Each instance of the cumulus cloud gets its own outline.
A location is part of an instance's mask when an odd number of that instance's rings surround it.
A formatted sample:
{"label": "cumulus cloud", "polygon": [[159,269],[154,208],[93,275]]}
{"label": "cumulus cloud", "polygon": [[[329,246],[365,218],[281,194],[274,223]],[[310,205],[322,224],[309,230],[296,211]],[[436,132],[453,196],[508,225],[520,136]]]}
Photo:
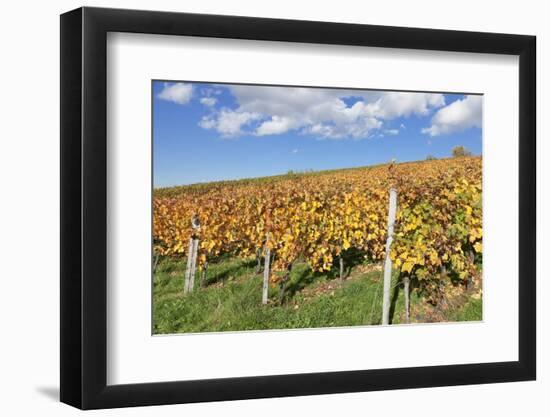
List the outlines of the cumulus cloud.
{"label": "cumulus cloud", "polygon": [[208,97],[209,97],[222,94],[222,91],[218,88],[212,88],[208,87],[210,88],[205,88],[201,89],[201,95]]}
{"label": "cumulus cloud", "polygon": [[216,129],[223,137],[230,137],[237,136],[243,133],[242,127],[249,124],[253,121],[258,119],[262,116],[256,113],[244,112],[237,112],[226,109],[222,109],[217,115],[207,116],[203,117],[199,123],[199,126],[206,129]]}
{"label": "cumulus cloud", "polygon": [[203,97],[200,99],[200,103],[208,107],[212,107],[213,106],[217,103],[217,99],[213,97]]}
{"label": "cumulus cloud", "polygon": [[263,122],[255,129],[255,134],[259,136],[279,134],[285,133],[293,128],[300,126],[298,121],[290,117],[279,116],[274,114],[270,119]]}
{"label": "cumulus cloud", "polygon": [[387,129],[383,132],[386,134],[391,135],[397,135],[399,134],[399,130],[397,129]]}
{"label": "cumulus cloud", "polygon": [[368,105],[368,110],[378,117],[385,119],[392,119],[403,116],[407,117],[412,114],[421,115],[427,115],[430,109],[440,107],[445,105],[445,97],[441,94],[417,93],[401,92],[386,92],[378,100]]}
{"label": "cumulus cloud", "polygon": [[[200,126],[209,129],[215,129],[224,136],[234,136],[245,134],[258,136],[277,135],[292,131],[321,138],[335,139],[348,138],[362,139],[374,134],[376,130],[382,129],[385,121],[413,115],[425,116],[446,103],[443,94],[392,92],[374,92],[355,90],[345,90],[310,88],[233,85],[228,87],[236,102],[236,107],[218,109],[201,121]],[[386,133],[392,135],[398,134],[398,129],[389,129]]]}
{"label": "cumulus cloud", "polygon": [[185,105],[191,100],[193,92],[193,88],[192,84],[178,83],[171,84],[169,83],[165,83],[163,89],[157,96],[160,99],[170,101],[181,105]]}
{"label": "cumulus cloud", "polygon": [[428,134],[432,137],[462,131],[472,127],[476,127],[481,128],[482,122],[482,97],[475,95],[468,95],[438,110],[432,118],[430,127],[422,129],[422,133]]}

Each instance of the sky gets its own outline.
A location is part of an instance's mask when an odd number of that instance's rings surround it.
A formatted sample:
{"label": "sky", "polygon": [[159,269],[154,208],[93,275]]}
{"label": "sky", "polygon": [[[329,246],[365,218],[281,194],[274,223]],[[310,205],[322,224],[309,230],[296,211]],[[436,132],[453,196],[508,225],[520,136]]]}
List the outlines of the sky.
{"label": "sky", "polygon": [[295,171],[321,170],[373,165],[388,162],[395,158],[398,162],[424,160],[429,155],[439,158],[450,156],[453,147],[463,145],[475,155],[482,153],[482,96],[474,95],[294,87],[153,81],[153,151],[154,188],[223,180],[269,176]]}

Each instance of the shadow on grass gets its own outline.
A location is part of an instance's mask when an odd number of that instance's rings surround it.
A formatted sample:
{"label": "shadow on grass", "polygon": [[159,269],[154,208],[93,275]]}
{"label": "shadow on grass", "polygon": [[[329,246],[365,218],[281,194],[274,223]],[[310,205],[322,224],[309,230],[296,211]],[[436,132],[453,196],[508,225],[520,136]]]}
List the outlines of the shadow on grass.
{"label": "shadow on grass", "polygon": [[287,283],[285,291],[286,293],[283,302],[286,300],[291,298],[298,292],[315,281],[321,274],[312,272],[306,266],[306,268],[299,266],[301,270],[296,273],[291,273],[291,279],[289,283]]}
{"label": "shadow on grass", "polygon": [[399,289],[401,285],[400,279],[399,275],[394,285],[391,301],[390,305],[389,318],[389,324],[393,324],[393,321],[397,303],[399,296]]}
{"label": "shadow on grass", "polygon": [[354,247],[347,249],[343,254],[344,260],[344,266],[346,271],[344,277],[346,278],[350,276],[353,268],[358,265],[363,263],[365,260],[365,253],[364,251]]}
{"label": "shadow on grass", "polygon": [[[294,297],[294,295],[313,283],[320,280],[332,280],[340,278],[339,269],[339,258],[336,258],[330,271],[319,271],[313,272],[306,263],[300,263],[295,266],[291,275],[291,280],[286,285],[284,299],[281,301],[284,302]],[[365,261],[365,253],[362,251],[355,248],[349,248],[343,255],[345,272],[343,277],[346,278],[350,276],[353,268]]]}
{"label": "shadow on grass", "polygon": [[232,262],[224,262],[223,260],[214,264],[210,265],[206,273],[205,286],[213,285],[213,284],[224,281],[232,277],[242,276],[244,272],[251,270],[253,271],[256,266],[256,260],[254,259]]}

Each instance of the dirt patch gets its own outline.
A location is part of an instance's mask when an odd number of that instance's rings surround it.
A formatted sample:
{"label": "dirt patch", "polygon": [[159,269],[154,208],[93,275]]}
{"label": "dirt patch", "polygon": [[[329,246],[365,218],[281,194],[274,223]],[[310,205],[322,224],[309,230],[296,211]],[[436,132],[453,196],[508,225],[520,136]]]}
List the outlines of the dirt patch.
{"label": "dirt patch", "polygon": [[301,290],[300,293],[306,300],[317,296],[327,294],[334,295],[335,290],[341,288],[344,284],[346,280],[340,281],[339,279],[335,279],[330,281],[324,282],[313,287],[307,287]]}
{"label": "dirt patch", "polygon": [[462,309],[470,299],[480,299],[482,296],[481,279],[475,279],[467,289],[459,285],[450,287],[445,293],[445,295],[439,303],[435,306],[427,303],[421,303],[411,307],[411,314],[412,322],[428,323],[443,322],[448,321],[449,313]]}
{"label": "dirt patch", "polygon": [[[337,278],[313,286],[306,287],[299,292],[306,300],[321,295],[334,295],[335,291],[343,287],[348,282],[365,277],[365,275],[376,271],[381,272],[382,270],[382,264],[369,264],[365,265],[359,265],[353,268],[350,275],[341,280]],[[376,283],[380,281],[382,275],[374,274],[373,276],[369,277],[372,282]]]}

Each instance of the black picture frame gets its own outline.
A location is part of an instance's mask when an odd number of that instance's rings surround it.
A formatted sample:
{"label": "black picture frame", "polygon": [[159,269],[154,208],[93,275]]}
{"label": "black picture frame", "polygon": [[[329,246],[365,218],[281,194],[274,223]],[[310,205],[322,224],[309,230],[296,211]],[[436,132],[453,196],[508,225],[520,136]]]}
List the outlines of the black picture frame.
{"label": "black picture frame", "polygon": [[[532,36],[273,19],[96,8],[85,7],[63,14],[61,20],[61,310],[61,401],[82,409],[89,409],[337,393],[534,380],[536,376],[536,65],[536,38]],[[519,57],[519,241],[519,361],[504,362],[264,376],[120,385],[106,384],[107,366],[107,273],[107,180],[106,41],[108,32],[120,32],[328,44],[515,55]]]}

